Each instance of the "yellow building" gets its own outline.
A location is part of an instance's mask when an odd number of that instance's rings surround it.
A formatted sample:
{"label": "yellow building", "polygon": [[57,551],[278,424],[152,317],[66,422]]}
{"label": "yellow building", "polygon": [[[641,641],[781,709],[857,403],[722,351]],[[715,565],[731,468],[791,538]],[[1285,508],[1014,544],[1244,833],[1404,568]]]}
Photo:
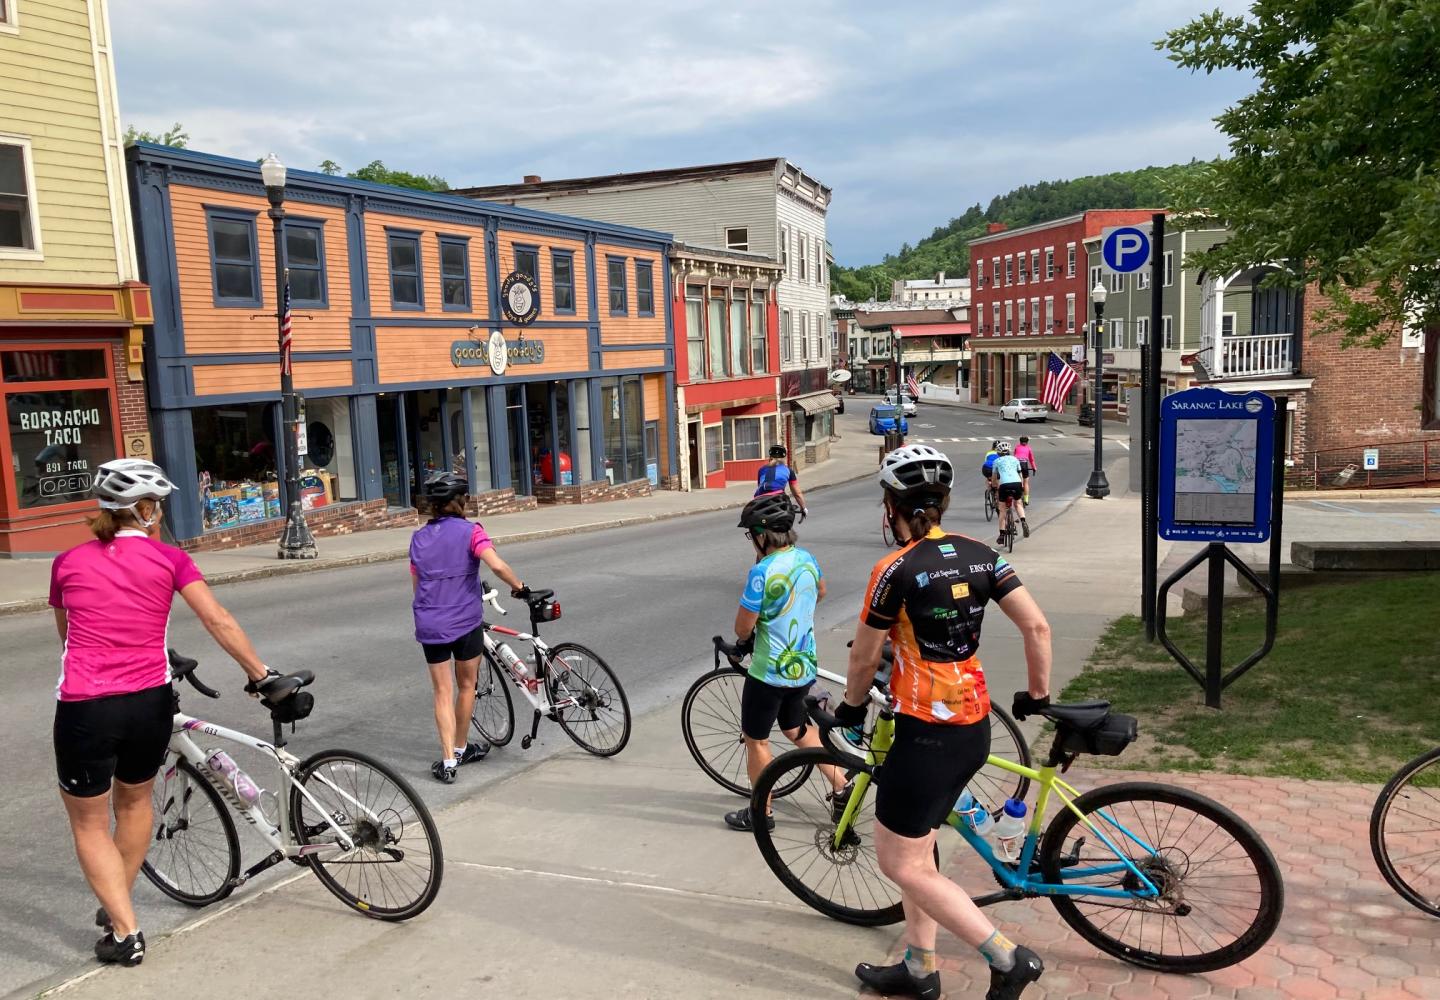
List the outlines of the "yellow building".
{"label": "yellow building", "polygon": [[91,478],[97,465],[119,454],[149,454],[146,408],[141,372],[141,325],[152,322],[149,292],[138,276],[120,128],[106,0],[0,0],[0,323],[0,391],[7,417],[0,432],[0,556],[54,552],[84,538]]}

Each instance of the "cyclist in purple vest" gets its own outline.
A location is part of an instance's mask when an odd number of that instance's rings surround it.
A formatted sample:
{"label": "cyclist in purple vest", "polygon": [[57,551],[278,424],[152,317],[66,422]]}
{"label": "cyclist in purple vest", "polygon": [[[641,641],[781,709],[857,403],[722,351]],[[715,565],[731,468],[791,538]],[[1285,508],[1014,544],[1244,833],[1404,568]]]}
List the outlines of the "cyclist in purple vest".
{"label": "cyclist in purple vest", "polygon": [[770,447],[768,453],[769,459],[766,465],[761,467],[757,475],[757,486],[754,496],[758,497],[770,493],[784,493],[787,489],[794,494],[795,504],[802,516],[802,521],[809,514],[798,481],[798,474],[786,462],[788,452],[784,445],[776,444]]}
{"label": "cyclist in purple vest", "polygon": [[467,742],[482,648],[482,593],[478,573],[482,562],[510,587],[513,596],[524,597],[529,591],[497,552],[482,525],[468,521],[464,514],[469,484],[464,476],[451,472],[437,472],[424,482],[423,496],[432,518],[414,533],[410,546],[410,564],[414,594],[415,638],[421,643],[434,689],[434,711],[442,755],[432,766],[432,776],[444,783],[454,782],[459,765],[483,758],[491,748],[483,742]]}

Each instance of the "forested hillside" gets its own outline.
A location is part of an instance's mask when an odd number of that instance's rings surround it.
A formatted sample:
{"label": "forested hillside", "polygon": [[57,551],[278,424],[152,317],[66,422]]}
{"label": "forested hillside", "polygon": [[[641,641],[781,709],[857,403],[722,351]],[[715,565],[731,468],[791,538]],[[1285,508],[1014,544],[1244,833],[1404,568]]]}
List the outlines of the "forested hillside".
{"label": "forested hillside", "polygon": [[888,298],[892,280],[931,277],[939,270],[958,277],[969,273],[969,241],[984,234],[987,222],[1002,222],[1013,228],[1077,213],[1085,209],[1166,207],[1170,190],[1185,174],[1206,168],[1204,163],[1195,160],[1188,164],[1150,167],[1139,170],[1026,185],[994,198],[985,210],[978,203],[913,246],[906,244],[896,254],[887,254],[881,263],[852,268],[836,265],[832,270],[832,291],[854,300],[868,300],[877,288],[881,299]]}

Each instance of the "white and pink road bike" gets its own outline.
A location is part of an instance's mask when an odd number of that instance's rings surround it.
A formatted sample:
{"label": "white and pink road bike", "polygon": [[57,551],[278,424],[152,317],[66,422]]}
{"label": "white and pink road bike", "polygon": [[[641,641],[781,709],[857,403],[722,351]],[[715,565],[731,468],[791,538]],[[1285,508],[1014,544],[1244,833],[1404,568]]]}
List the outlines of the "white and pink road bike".
{"label": "white and pink road bike", "polygon": [[[556,722],[579,747],[596,756],[609,757],[619,753],[626,746],[631,732],[631,715],[625,692],[613,670],[593,650],[575,643],[564,643],[551,647],[537,636],[540,623],[558,620],[561,609],[551,589],[527,592],[532,632],[528,633],[485,622],[483,660],[479,670],[472,726],[480,736],[494,746],[505,746],[515,735],[515,713],[511,688],[517,689],[533,709],[530,731],[520,740],[523,750],[532,746],[542,716]],[[532,661],[530,665],[504,641],[505,636],[531,645]],[[508,614],[497,602],[497,591],[486,589],[483,600],[501,616]]]}
{"label": "white and pink road bike", "polygon": [[[142,871],[157,888],[179,902],[198,907],[218,902],[259,873],[285,861],[310,868],[329,891],[362,914],[382,920],[405,920],[425,911],[438,893],[443,871],[442,847],[433,819],[422,800],[402,777],[373,758],[348,750],[324,750],[302,760],[285,751],[281,726],[309,716],[314,697],[301,689],[313,682],[313,673],[302,670],[281,680],[285,692],[264,703],[272,716],[273,739],[269,742],[181,713],[176,692],[173,735],[153,793],[155,828]],[[274,760],[277,792],[264,791],[213,743],[218,739],[247,747]],[[233,809],[272,850],[242,873],[240,847]],[[212,699],[220,695],[195,677],[196,662],[170,652],[172,676]]]}

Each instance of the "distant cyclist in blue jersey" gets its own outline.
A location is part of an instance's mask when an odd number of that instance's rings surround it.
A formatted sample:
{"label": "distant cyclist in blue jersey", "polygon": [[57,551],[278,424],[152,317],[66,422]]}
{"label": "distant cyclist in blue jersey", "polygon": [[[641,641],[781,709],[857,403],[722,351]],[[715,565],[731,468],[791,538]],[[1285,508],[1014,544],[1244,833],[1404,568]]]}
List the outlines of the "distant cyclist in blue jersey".
{"label": "distant cyclist in blue jersey", "polygon": [[784,493],[787,488],[793,493],[796,505],[801,515],[802,520],[809,514],[798,481],[798,474],[785,461],[788,456],[786,447],[777,443],[769,448],[769,462],[758,471],[756,497],[769,493]]}
{"label": "distant cyclist in blue jersey", "polygon": [[993,440],[989,450],[985,456],[982,467],[982,478],[989,482],[994,462],[998,456],[998,448],[1000,443],[1000,439]]}
{"label": "distant cyclist in blue jersey", "polygon": [[1015,515],[1019,518],[1024,537],[1029,537],[1030,533],[1023,503],[1025,482],[1028,477],[1028,469],[1012,454],[1009,441],[999,441],[996,446],[997,455],[991,467],[990,476],[992,483],[996,485],[999,504],[999,537],[996,542],[1004,544],[1006,529],[1011,510],[1004,501],[1012,501]]}

